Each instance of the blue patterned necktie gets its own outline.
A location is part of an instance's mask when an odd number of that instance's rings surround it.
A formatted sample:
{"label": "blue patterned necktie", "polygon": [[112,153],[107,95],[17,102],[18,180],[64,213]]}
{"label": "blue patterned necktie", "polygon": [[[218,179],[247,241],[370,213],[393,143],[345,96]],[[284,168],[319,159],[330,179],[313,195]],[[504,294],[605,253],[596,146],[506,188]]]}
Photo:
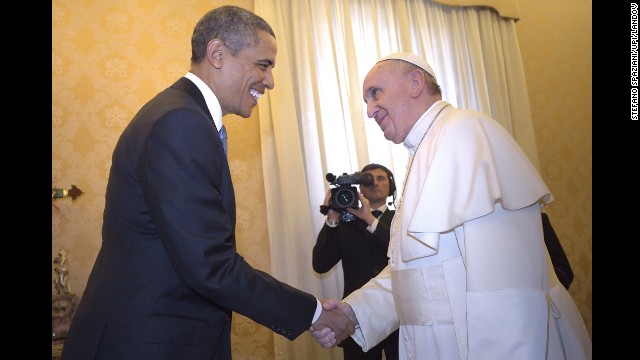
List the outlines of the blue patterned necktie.
{"label": "blue patterned necktie", "polygon": [[225,153],[226,156],[227,154],[227,134],[226,129],[224,125],[222,125],[221,130],[220,128],[219,134]]}
{"label": "blue patterned necktie", "polygon": [[374,210],[371,212],[374,217],[377,218],[383,213],[382,211],[378,210]]}

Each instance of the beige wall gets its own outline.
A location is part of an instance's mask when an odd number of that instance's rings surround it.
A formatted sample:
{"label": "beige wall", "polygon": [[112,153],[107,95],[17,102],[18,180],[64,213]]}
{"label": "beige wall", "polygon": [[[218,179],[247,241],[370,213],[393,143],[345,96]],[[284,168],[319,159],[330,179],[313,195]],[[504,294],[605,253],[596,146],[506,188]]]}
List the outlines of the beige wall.
{"label": "beige wall", "polygon": [[548,214],[572,265],[575,276],[570,291],[583,316],[590,335],[592,330],[592,5],[591,0],[558,1],[554,0],[519,0],[522,16],[516,27],[527,79],[529,96],[536,135],[542,175],[557,200],[548,207]]}
{"label": "beige wall", "polygon": [[[54,201],[59,210],[52,209],[52,262],[60,248],[68,250],[71,291],[82,294],[101,242],[102,213],[111,153],[120,134],[128,122],[144,103],[188,70],[190,55],[190,37],[193,26],[204,13],[215,6],[229,3],[253,9],[253,0],[215,1],[194,0],[189,2],[166,0],[99,1],[95,0],[52,0],[52,173],[54,186],[66,188],[74,184],[85,192],[78,200],[62,199]],[[568,254],[576,275],[571,291],[591,331],[591,88],[591,2],[574,0],[568,2],[520,0],[523,17],[516,25],[525,66],[543,176],[558,200],[548,209],[551,219]],[[269,272],[270,264],[266,225],[263,215],[265,209],[260,152],[259,124],[256,110],[251,118],[224,117],[230,139],[230,161],[238,205],[238,250],[255,267]],[[272,332],[241,316],[234,316],[233,341],[235,359],[273,359]]]}

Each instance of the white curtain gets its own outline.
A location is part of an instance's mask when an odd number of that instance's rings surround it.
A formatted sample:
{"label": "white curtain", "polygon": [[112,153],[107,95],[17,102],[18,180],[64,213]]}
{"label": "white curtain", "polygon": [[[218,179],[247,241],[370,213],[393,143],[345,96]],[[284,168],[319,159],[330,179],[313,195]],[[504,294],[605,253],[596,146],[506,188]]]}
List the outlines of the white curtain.
{"label": "white curtain", "polygon": [[[311,266],[311,252],[325,217],[318,211],[329,186],[325,174],[354,173],[370,162],[383,164],[392,170],[400,190],[406,171],[407,152],[404,147],[387,141],[376,123],[367,117],[362,96],[362,82],[366,74],[379,58],[393,52],[412,51],[425,57],[433,68],[443,91],[443,99],[458,107],[475,109],[486,113],[507,127],[537,167],[538,161],[523,67],[513,19],[503,18],[493,9],[485,7],[452,7],[425,0],[254,0],[254,10],[271,24],[276,34],[278,53],[274,74],[276,87],[261,98],[259,107],[262,152],[271,257],[271,273],[277,278],[322,298],[340,298],[342,294],[342,270],[340,264],[328,274],[316,275]],[[325,350],[319,347],[308,333],[291,342],[275,335],[275,359],[342,359],[342,349]]]}

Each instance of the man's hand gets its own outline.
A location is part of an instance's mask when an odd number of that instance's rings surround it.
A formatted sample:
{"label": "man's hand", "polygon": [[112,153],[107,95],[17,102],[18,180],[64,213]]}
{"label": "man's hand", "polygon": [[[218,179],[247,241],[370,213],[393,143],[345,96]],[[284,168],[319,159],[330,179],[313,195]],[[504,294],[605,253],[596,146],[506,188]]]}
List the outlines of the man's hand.
{"label": "man's hand", "polygon": [[347,211],[356,216],[364,221],[369,225],[373,223],[376,218],[372,215],[369,200],[366,198],[359,191],[358,195],[362,206],[357,209],[350,208],[346,208]]}
{"label": "man's hand", "polygon": [[[310,329],[312,335],[317,342],[324,348],[330,348],[335,346],[345,339],[349,335],[353,334],[355,331],[355,326],[358,322],[354,312],[350,306],[346,303],[331,299],[328,299],[323,302],[323,311],[319,319],[314,323]],[[335,328],[328,324],[322,328],[320,325],[322,317],[325,313],[338,313],[346,318],[348,323],[348,333],[343,339],[340,335],[340,330],[336,334]]]}
{"label": "man's hand", "polygon": [[[327,215],[327,219],[331,222],[332,221],[338,221],[340,214],[339,212],[333,209],[329,208]],[[324,206],[328,206],[330,201],[331,195],[331,189],[328,189],[325,196],[323,203]]]}

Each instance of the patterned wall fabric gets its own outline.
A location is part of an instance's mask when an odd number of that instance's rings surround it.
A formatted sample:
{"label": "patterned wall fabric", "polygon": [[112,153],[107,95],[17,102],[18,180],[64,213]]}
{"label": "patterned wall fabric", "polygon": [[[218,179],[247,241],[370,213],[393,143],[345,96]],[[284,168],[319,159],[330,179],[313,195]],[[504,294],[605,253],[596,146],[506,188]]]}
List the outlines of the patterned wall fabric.
{"label": "patterned wall fabric", "polygon": [[[61,247],[68,252],[71,292],[81,295],[100,247],[104,197],[113,148],[124,127],[145,102],[185,73],[189,69],[191,31],[198,19],[207,11],[216,6],[229,3],[252,9],[253,0],[222,1],[122,0],[106,1],[84,0],[52,0],[52,186],[66,188],[76,184],[85,194],[75,200],[57,199],[52,210],[52,262]],[[591,189],[591,1],[572,1],[568,4],[553,1],[520,0],[522,18],[516,25],[524,60],[543,176],[557,200],[547,211],[569,257],[576,276],[570,291],[579,307],[591,334],[591,278],[592,274]],[[268,272],[270,268],[260,150],[260,135],[256,110],[251,118],[224,117],[229,136],[229,157],[238,201],[238,250],[255,267]],[[274,359],[273,334],[265,328],[239,315],[234,316],[232,340],[235,359]]]}
{"label": "patterned wall fabric", "polygon": [[531,108],[543,178],[556,199],[546,210],[568,257],[575,275],[570,291],[584,318],[588,331],[592,335],[592,9],[590,0],[577,0],[561,2],[550,0],[520,0],[522,19],[516,23],[516,29],[525,67]]}

